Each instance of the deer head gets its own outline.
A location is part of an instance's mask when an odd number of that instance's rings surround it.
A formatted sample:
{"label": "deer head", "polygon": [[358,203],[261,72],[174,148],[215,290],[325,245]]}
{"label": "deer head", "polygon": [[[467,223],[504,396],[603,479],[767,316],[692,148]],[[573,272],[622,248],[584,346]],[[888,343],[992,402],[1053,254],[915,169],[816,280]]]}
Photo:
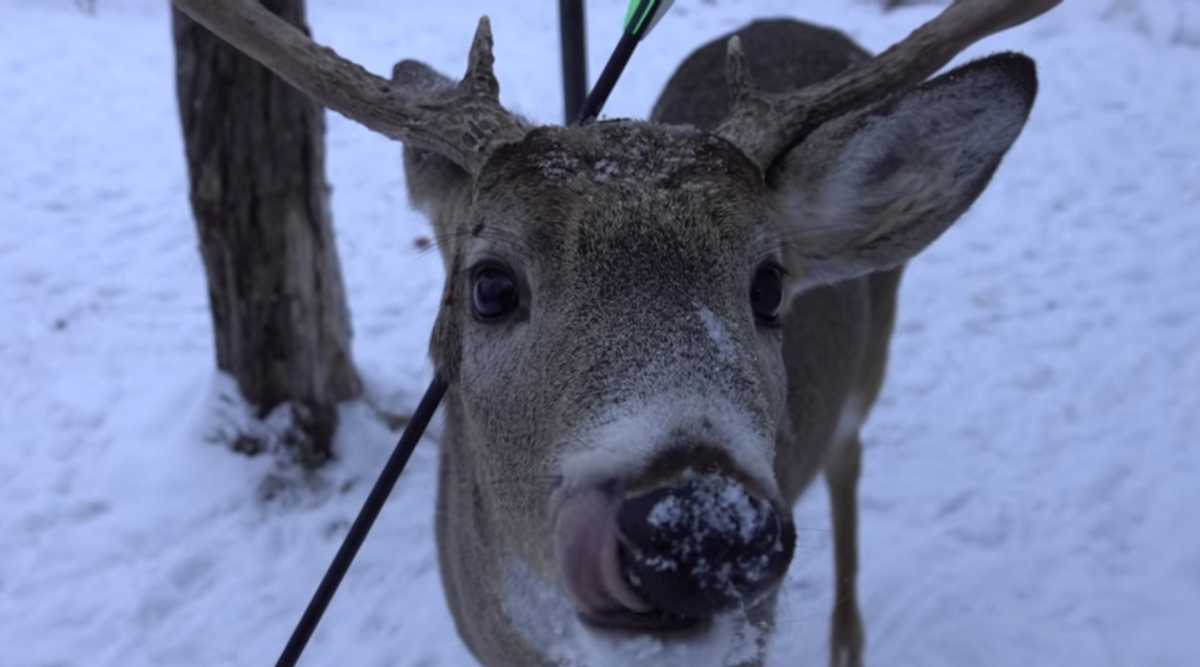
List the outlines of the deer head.
{"label": "deer head", "polygon": [[[545,664],[562,657],[555,640],[572,633],[670,637],[679,645],[704,641],[714,618],[732,609],[753,615],[768,603],[792,556],[795,532],[789,507],[821,461],[824,444],[795,442],[790,398],[806,391],[790,384],[783,347],[806,344],[785,326],[793,294],[901,265],[938,237],[977,198],[1025,122],[1037,90],[1033,61],[1016,53],[989,57],[924,81],[972,42],[1045,12],[1059,0],[962,0],[879,56],[814,86],[778,94],[756,89],[738,40],[728,43],[727,74],[733,111],[712,131],[636,121],[601,122],[584,127],[534,127],[499,106],[487,19],[480,21],[464,76],[457,84],[416,61],[402,61],[386,80],[342,59],[248,0],[174,0],[178,7],[315,99],[376,131],[405,143],[410,197],[433,221],[448,276],[430,347],[437,371],[449,384],[438,500],[438,533],[443,579],[461,633],[476,655],[489,664]],[[785,445],[801,455],[778,456]]]}

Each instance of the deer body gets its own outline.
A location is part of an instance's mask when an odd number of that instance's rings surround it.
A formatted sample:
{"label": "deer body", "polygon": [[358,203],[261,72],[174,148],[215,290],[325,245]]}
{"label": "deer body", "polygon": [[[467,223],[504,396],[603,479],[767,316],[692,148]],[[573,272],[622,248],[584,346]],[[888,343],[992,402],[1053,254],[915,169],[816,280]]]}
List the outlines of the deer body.
{"label": "deer body", "polygon": [[882,383],[901,267],[948,228],[978,196],[1025,123],[1037,89],[1032,60],[1014,53],[992,56],[923,82],[967,44],[1045,12],[1058,0],[959,0],[907,39],[873,59],[839,33],[792,21],[760,21],[694,52],[667,85],[650,122],[619,120],[571,128],[533,127],[498,106],[487,21],[480,22],[467,73],[457,84],[416,61],[403,61],[384,81],[278,25],[255,3],[233,0],[174,0],[178,6],[328,105],[404,142],[410,198],[433,222],[448,277],[430,345],[437,372],[447,383],[436,519],[440,564],[448,602],[463,640],[485,665],[762,665],[776,596],[796,544],[791,506],[822,470],[831,493],[837,586],[830,651],[832,665],[861,665],[864,641],[855,595],[857,562],[855,489],[860,463],[859,429]]}

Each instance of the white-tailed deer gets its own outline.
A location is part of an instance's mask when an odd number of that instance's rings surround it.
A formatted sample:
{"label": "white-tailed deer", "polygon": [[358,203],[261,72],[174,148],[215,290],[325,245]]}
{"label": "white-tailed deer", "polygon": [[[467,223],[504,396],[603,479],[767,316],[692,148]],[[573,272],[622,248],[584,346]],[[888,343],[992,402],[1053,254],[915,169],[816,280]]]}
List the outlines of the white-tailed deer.
{"label": "white-tailed deer", "polygon": [[328,107],[404,143],[410,200],[427,212],[436,229],[448,276],[430,347],[436,370],[448,382],[436,525],[445,595],[465,643],[486,665],[613,664],[760,664],[779,584],[793,555],[795,531],[789,508],[823,470],[832,498],[837,592],[831,632],[831,663],[861,665],[864,639],[856,601],[856,489],[861,451],[858,433],[882,382],[901,266],[946,230],[978,196],[1025,123],[1037,89],[1032,60],[1011,52],[986,58],[925,81],[970,43],[1046,12],[1059,0],[962,0],[874,59],[838,32],[784,20],[754,23],[693,53],[671,79],[649,122],[616,119],[581,127],[535,127],[501,108],[492,65],[490,26],[481,20],[464,78],[456,84],[416,61],[399,62],[390,81],[368,73],[280,21],[251,0],[174,0],[182,10]]}

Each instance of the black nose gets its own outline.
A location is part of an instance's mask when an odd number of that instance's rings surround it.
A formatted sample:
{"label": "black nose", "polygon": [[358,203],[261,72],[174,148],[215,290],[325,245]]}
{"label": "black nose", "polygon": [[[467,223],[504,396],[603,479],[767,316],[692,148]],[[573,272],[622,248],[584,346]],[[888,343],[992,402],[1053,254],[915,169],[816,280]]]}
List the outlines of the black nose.
{"label": "black nose", "polygon": [[722,610],[751,604],[782,577],[793,554],[796,535],[790,517],[782,517],[770,502],[747,492],[743,486],[727,476],[710,474],[693,476],[677,483],[624,499],[620,505],[617,518],[620,534],[622,571],[632,588],[649,604],[663,611],[687,617],[708,617]]}

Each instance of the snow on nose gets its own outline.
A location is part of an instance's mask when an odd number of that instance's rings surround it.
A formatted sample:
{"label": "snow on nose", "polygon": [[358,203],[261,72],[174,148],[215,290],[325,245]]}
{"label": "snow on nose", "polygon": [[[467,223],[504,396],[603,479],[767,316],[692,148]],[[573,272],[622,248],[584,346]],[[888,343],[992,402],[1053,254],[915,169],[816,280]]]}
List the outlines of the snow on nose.
{"label": "snow on nose", "polygon": [[791,559],[796,537],[791,520],[777,511],[770,502],[748,492],[742,484],[723,474],[694,475],[622,500],[617,513],[623,578],[629,581],[634,592],[656,608],[673,614],[704,618],[736,606],[750,606],[781,579]]}
{"label": "snow on nose", "polygon": [[796,534],[790,520],[776,511],[772,503],[746,490],[740,483],[724,475],[691,475],[628,497],[598,488],[573,494],[560,505],[555,524],[555,554],[566,589],[582,618],[598,625],[648,631],[667,631],[685,629],[732,607],[753,605],[781,579],[792,556]]}

